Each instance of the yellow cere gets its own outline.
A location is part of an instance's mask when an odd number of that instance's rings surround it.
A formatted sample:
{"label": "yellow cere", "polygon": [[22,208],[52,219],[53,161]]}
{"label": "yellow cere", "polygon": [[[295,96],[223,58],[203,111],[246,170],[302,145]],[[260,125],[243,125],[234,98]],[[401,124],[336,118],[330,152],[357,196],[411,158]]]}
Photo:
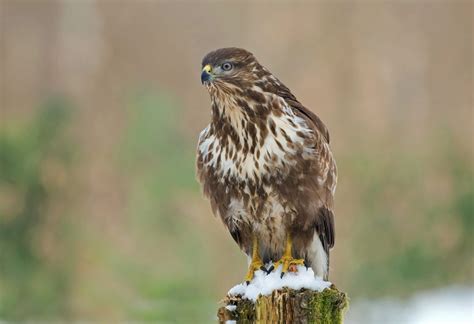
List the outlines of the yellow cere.
{"label": "yellow cere", "polygon": [[207,73],[211,72],[212,68],[211,69],[211,65],[207,64],[209,65],[204,66],[203,71],[207,72]]}

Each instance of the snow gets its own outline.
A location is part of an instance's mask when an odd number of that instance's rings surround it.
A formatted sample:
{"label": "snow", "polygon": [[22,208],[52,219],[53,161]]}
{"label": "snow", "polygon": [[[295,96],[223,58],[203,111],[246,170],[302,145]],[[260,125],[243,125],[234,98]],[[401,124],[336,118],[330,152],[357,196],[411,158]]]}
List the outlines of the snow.
{"label": "snow", "polygon": [[235,311],[237,307],[236,305],[229,305],[225,306],[226,309],[232,312],[233,311]]}
{"label": "snow", "polygon": [[379,323],[396,324],[400,323],[409,324],[443,324],[447,323],[466,324],[474,323],[474,287],[452,286],[417,293],[411,297],[402,300],[390,297],[380,298],[376,300],[363,299],[357,300],[353,300],[345,319],[346,324],[360,324],[358,323],[371,324]]}
{"label": "snow", "polygon": [[331,283],[315,276],[313,270],[310,268],[307,269],[303,266],[298,266],[297,272],[288,272],[280,279],[282,266],[280,266],[268,275],[260,270],[256,271],[253,279],[248,285],[245,283],[239,284],[230,289],[227,295],[234,296],[241,296],[242,298],[251,300],[255,302],[258,299],[259,295],[270,295],[273,291],[281,289],[285,287],[297,290],[304,288],[317,291],[321,291],[331,286]]}
{"label": "snow", "polygon": [[235,324],[238,323],[234,320],[226,320],[225,324]]}

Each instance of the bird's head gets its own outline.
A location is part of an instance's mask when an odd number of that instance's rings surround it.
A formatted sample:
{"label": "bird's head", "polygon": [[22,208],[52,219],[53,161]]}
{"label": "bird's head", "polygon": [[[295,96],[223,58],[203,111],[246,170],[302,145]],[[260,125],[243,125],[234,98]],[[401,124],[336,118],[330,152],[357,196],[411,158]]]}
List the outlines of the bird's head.
{"label": "bird's head", "polygon": [[214,91],[220,91],[227,92],[232,89],[238,89],[243,90],[252,86],[256,81],[262,77],[265,72],[264,68],[258,63],[253,54],[243,49],[237,48],[222,48],[211,52],[206,55],[202,62],[201,81],[211,93]]}

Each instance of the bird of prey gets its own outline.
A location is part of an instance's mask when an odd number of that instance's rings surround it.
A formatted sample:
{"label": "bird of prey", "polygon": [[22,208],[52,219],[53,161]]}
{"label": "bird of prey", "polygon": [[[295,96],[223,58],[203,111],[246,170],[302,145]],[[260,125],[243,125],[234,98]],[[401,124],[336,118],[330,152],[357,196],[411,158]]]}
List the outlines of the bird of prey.
{"label": "bird of prey", "polygon": [[239,247],[249,258],[249,267],[245,279],[247,283],[251,281],[256,270],[261,269],[269,272],[282,265],[282,276],[289,271],[297,271],[297,265],[305,265],[312,268],[316,275],[327,280],[329,265],[329,250],[333,247],[335,238],[333,202],[337,179],[336,164],[330,149],[328,130],[319,117],[301,104],[286,86],[256,60],[253,54],[244,49],[234,48],[223,48],[207,53],[202,62],[201,81],[208,90],[211,100],[211,122],[200,134],[197,151],[197,176],[216,216],[220,217]]}

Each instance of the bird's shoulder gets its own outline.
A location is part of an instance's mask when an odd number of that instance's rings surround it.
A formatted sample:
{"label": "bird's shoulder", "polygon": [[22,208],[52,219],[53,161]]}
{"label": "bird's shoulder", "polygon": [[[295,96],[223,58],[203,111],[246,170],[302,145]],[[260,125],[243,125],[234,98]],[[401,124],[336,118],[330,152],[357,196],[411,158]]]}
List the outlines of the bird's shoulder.
{"label": "bird's shoulder", "polygon": [[309,127],[314,131],[316,131],[321,134],[324,140],[329,144],[330,138],[328,129],[321,119],[314,113],[299,102],[289,89],[289,88],[280,82],[278,82],[277,91],[277,95],[283,99],[293,112],[297,116],[306,120]]}

